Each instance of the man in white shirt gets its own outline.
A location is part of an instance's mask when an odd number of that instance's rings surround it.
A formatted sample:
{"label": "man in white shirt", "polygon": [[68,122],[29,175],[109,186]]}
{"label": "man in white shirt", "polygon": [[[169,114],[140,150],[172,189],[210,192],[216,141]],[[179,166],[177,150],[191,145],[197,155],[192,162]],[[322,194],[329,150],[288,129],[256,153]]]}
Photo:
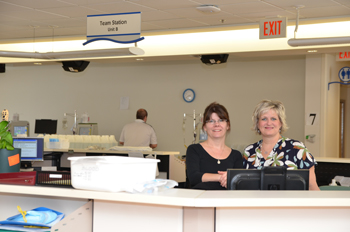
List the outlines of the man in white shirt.
{"label": "man in white shirt", "polygon": [[137,112],[135,122],[128,124],[124,126],[120,137],[119,142],[121,145],[130,146],[148,146],[152,148],[156,148],[157,146],[157,138],[154,130],[153,127],[146,123],[148,115],[147,111],[144,109],[139,109]]}

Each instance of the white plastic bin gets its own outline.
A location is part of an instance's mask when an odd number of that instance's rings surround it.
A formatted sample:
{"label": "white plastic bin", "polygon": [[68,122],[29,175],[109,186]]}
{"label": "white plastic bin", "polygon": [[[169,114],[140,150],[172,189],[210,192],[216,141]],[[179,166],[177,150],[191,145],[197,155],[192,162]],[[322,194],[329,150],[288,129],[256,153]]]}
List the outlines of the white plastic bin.
{"label": "white plastic bin", "polygon": [[123,191],[132,192],[134,187],[139,184],[149,181],[154,180],[156,176],[157,164],[160,160],[156,159],[149,159],[128,157],[112,156],[90,156],[86,157],[67,157],[71,162],[71,176],[72,186],[78,189],[95,190],[99,191],[118,192]]}

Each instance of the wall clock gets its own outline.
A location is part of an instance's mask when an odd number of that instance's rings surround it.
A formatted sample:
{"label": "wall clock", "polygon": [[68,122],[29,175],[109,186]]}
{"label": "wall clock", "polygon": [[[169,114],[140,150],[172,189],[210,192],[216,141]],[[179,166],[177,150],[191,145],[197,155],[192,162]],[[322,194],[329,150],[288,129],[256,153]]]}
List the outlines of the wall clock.
{"label": "wall clock", "polygon": [[195,93],[193,89],[189,88],[185,90],[184,90],[183,94],[183,98],[185,102],[189,103],[194,101],[195,97]]}

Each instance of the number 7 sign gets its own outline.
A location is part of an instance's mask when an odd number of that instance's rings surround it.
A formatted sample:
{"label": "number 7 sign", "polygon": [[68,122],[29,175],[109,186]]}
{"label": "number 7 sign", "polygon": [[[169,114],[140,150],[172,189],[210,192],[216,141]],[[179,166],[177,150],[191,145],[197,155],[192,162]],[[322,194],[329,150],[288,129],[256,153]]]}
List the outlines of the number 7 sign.
{"label": "number 7 sign", "polygon": [[306,125],[312,125],[310,126],[317,125],[318,125],[318,123],[319,119],[318,121],[319,114],[317,113],[307,113],[306,116]]}

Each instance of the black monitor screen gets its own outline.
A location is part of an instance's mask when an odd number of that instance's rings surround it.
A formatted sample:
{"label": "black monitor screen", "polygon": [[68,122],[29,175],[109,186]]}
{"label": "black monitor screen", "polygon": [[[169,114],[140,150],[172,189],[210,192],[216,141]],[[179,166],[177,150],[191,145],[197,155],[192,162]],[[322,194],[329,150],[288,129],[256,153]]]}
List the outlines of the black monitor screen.
{"label": "black monitor screen", "polygon": [[35,122],[35,133],[38,134],[56,134],[57,132],[57,120],[45,119],[37,119]]}
{"label": "black monitor screen", "polygon": [[22,137],[16,137],[18,138],[13,138],[13,146],[16,148],[20,148],[21,150],[21,161],[41,161],[43,160],[44,146],[44,138],[40,137],[34,138],[25,137],[21,138]]}
{"label": "black monitor screen", "polygon": [[227,189],[230,190],[309,190],[309,169],[288,170],[284,167],[264,167],[261,169],[227,169]]}

